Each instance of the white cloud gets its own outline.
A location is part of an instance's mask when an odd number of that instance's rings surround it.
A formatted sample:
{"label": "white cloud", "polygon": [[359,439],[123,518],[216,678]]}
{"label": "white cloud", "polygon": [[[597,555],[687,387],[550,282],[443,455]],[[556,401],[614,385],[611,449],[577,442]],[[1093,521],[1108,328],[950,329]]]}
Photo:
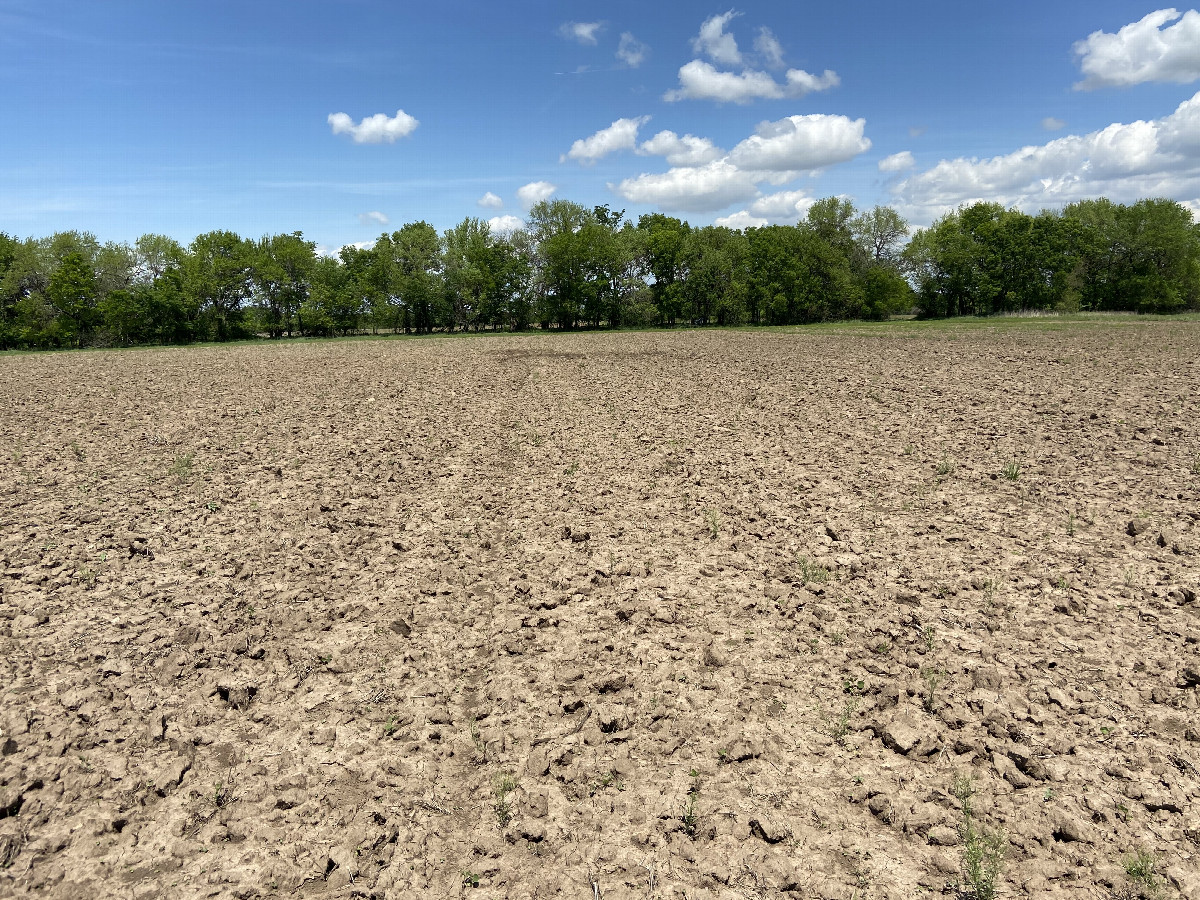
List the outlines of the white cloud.
{"label": "white cloud", "polygon": [[814,198],[801,189],[774,193],[759,197],[748,208],[715,220],[715,224],[740,229],[776,224],[791,225],[796,223],[807,215],[808,211],[815,202]]}
{"label": "white cloud", "polygon": [[725,26],[739,14],[731,10],[723,14],[713,16],[702,23],[699,33],[692,43],[695,52],[702,53],[717,62],[732,65],[739,65],[743,60],[734,37],[725,31]]}
{"label": "white cloud", "polygon": [[367,117],[356,125],[351,117],[343,112],[332,113],[326,118],[334,134],[350,134],[355,143],[391,143],[412,133],[419,125],[419,121],[401,109],[391,118],[382,113]]}
{"label": "white cloud", "polygon": [[711,100],[744,104],[760,99],[779,99],[787,97],[800,97],[812,92],[825,90],[837,86],[841,81],[835,72],[827,70],[819,77],[803,70],[791,69],[786,72],[786,83],[780,84],[767,72],[750,69],[737,73],[720,71],[704,60],[693,60],[680,68],[678,74],[680,87],[664,94],[663,99],[671,102],[686,99]]}
{"label": "white cloud", "polygon": [[881,172],[895,173],[909,169],[915,166],[915,160],[912,153],[906,150],[890,155],[879,161],[878,167]]}
{"label": "white cloud", "polygon": [[[1200,79],[1200,12],[1189,10],[1181,15],[1175,8],[1153,11],[1137,22],[1124,26],[1115,34],[1097,31],[1075,44],[1072,51],[1079,57],[1080,71],[1087,77],[1074,85],[1077,90],[1090,90],[1103,87],[1126,86],[1152,81],[1186,83]],[[1161,27],[1172,22],[1176,23],[1165,28]]]}
{"label": "white cloud", "polygon": [[926,126],[911,126],[908,130],[909,136],[914,139],[923,135],[927,130]]}
{"label": "white cloud", "polygon": [[1116,123],[1089,134],[1064,136],[1042,145],[1028,146],[1006,155],[981,160],[961,158],[944,161],[901,182],[893,190],[915,219],[930,219],[961,204],[986,199],[1032,211],[1101,195],[1122,203],[1150,196],[1189,198],[1200,195],[1200,92],[1159,120]]}
{"label": "white cloud", "polygon": [[561,25],[559,29],[559,35],[567,39],[586,45],[596,45],[599,34],[603,27],[603,22],[568,22]]}
{"label": "white cloud", "polygon": [[525,185],[517,189],[516,193],[520,204],[527,210],[540,201],[548,199],[557,189],[557,185],[544,181],[537,181]]}
{"label": "white cloud", "polygon": [[754,43],[755,49],[760,55],[767,66],[780,69],[783,65],[783,50],[781,45],[768,27],[761,27]]}
{"label": "white cloud", "polygon": [[772,220],[781,220],[787,223],[793,223],[806,216],[810,207],[815,203],[815,198],[801,190],[779,192],[761,197],[748,208],[752,214],[765,217]]}
{"label": "white cloud", "polygon": [[621,34],[616,57],[631,68],[638,68],[649,54],[649,47],[636,39],[632,33],[626,32]]}
{"label": "white cloud", "polygon": [[755,134],[735,146],[728,159],[740,169],[776,172],[811,171],[849,160],[869,149],[872,143],[863,135],[865,119],[852,120],[842,115],[811,114],[789,116],[774,122],[764,122],[759,125]]}
{"label": "white cloud", "polygon": [[389,223],[389,218],[383,213],[379,211],[369,211],[358,215],[359,222],[364,225],[370,225],[375,224],[385,226]]}
{"label": "white cloud", "polygon": [[710,139],[687,134],[681,137],[671,130],[665,130],[656,134],[649,140],[641,144],[637,151],[641,155],[663,155],[670,166],[696,166],[711,162],[724,156],[726,152],[714,145]]}
{"label": "white cloud", "polygon": [[754,216],[746,210],[740,210],[730,215],[716,218],[714,224],[720,227],[726,227],[738,230],[761,227],[769,224],[767,219]]}
{"label": "white cloud", "polygon": [[665,173],[648,173],[625,179],[615,186],[610,183],[609,188],[630,202],[655,205],[666,210],[699,212],[717,210],[734,203],[748,201],[759,195],[755,183],[763,179],[756,173],[743,171],[726,160],[718,160],[698,167],[674,167]]}
{"label": "white cloud", "polygon": [[585,165],[589,165],[609,154],[623,150],[630,150],[636,148],[638,128],[650,120],[649,115],[635,118],[622,118],[615,121],[609,126],[584,139],[575,140],[569,151],[560,157],[560,162],[564,162],[568,159],[574,159]]}
{"label": "white cloud", "polygon": [[1041,120],[1041,127],[1047,131],[1055,131],[1063,129],[1067,124],[1064,120],[1053,117],[1046,117]]}
{"label": "white cloud", "polygon": [[498,209],[504,207],[504,202],[499,196],[489,190],[477,201],[477,205],[483,208]]}
{"label": "white cloud", "polygon": [[[707,139],[687,135],[680,139],[672,132],[661,132],[638,149],[641,154],[664,154],[673,165],[666,173],[645,173],[608,187],[630,202],[653,204],[665,210],[700,212],[718,210],[735,203],[758,200],[760,183],[781,185],[805,172],[811,172],[852,158],[870,148],[870,141],[863,136],[864,120],[832,115],[793,116],[759,125],[755,134],[738,144],[726,157],[707,159],[718,152]],[[754,213],[778,211],[780,203],[797,202],[804,196],[801,192],[784,192],[763,200],[768,204]]]}
{"label": "white cloud", "polygon": [[506,234],[524,229],[526,223],[518,217],[513,215],[503,215],[489,219],[487,223],[491,232],[495,234]]}

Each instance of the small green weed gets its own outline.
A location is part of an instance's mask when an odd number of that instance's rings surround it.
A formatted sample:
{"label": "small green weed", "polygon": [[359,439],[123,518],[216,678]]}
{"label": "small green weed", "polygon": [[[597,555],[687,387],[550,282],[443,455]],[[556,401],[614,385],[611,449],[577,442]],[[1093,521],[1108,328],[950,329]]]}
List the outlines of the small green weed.
{"label": "small green weed", "polygon": [[710,539],[716,540],[719,535],[722,520],[720,515],[716,509],[711,507],[705,510],[705,519],[706,527],[709,533]]}
{"label": "small green weed", "polygon": [[973,900],[992,900],[995,896],[996,881],[1003,868],[1007,839],[1002,831],[984,828],[976,823],[972,800],[974,793],[973,781],[967,776],[960,776],[955,779],[951,793],[961,802],[962,816],[959,832],[962,843],[962,867],[966,890],[965,895]]}
{"label": "small green weed", "polygon": [[934,648],[936,639],[936,632],[932,625],[927,625],[922,630],[921,635],[924,646],[927,653],[931,652]]}
{"label": "small green weed", "polygon": [[946,477],[952,474],[956,467],[955,462],[948,457],[944,456],[939,462],[936,468],[936,475],[939,477]]}
{"label": "small green weed", "polygon": [[922,676],[926,684],[927,690],[923,701],[923,705],[926,711],[932,714],[936,707],[936,693],[938,689],[945,680],[946,674],[944,670],[935,668],[927,668],[922,671]]}
{"label": "small green weed", "polygon": [[502,773],[495,778],[493,785],[493,791],[496,799],[493,808],[500,826],[505,828],[512,818],[512,809],[509,795],[517,788],[517,782],[511,774]]}
{"label": "small green weed", "polygon": [[801,556],[798,561],[801,576],[803,584],[825,584],[829,579],[829,571],[819,564],[806,557]]}
{"label": "small green weed", "polygon": [[696,808],[699,797],[698,771],[692,769],[691,776],[693,780],[693,784],[687,795],[681,817],[684,832],[691,838],[696,838],[699,832],[699,818]]}
{"label": "small green weed", "polygon": [[480,875],[465,869],[460,872],[462,886],[473,888],[478,888],[480,884]]}
{"label": "small green weed", "polygon": [[187,453],[175,457],[172,463],[168,468],[168,474],[175,477],[180,480],[187,480],[191,478],[193,473],[195,453]]}
{"label": "small green weed", "polygon": [[1020,474],[1020,465],[1015,461],[1010,461],[1004,468],[1002,472],[1006,480],[1013,481],[1018,481]]}
{"label": "small green weed", "polygon": [[1161,888],[1156,871],[1158,860],[1155,854],[1142,847],[1134,852],[1123,857],[1121,861],[1128,877],[1151,896],[1156,896]]}

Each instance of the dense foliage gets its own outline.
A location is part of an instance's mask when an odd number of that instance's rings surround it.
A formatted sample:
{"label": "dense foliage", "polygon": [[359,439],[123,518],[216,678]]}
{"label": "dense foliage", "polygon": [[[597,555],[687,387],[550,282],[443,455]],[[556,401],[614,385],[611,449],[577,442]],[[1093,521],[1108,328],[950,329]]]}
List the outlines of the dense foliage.
{"label": "dense foliage", "polygon": [[961,209],[908,238],[908,223],[887,206],[860,213],[843,198],[819,200],[797,226],[770,226],[739,231],[719,226],[696,227],[664,214],[643,215],[635,224],[606,206],[590,209],[566,200],[542,201],[531,210],[525,230],[499,236],[480,219],[469,218],[442,234],[423,221],[380,236],[371,248],[344,247],[336,258],[322,256],[299,232],[251,240],[223,230],[200,235],[186,247],[163,235],[145,235],[131,245],[98,242],[90,233],[64,232],[48,238],[20,240],[0,233],[0,349],[220,341],[255,335],[329,335],[361,332],[604,327],[655,325],[794,324],[852,318],[881,318],[915,309],[925,316],[980,315],[1022,309],[1175,311],[1200,308],[1200,231],[1187,209],[1169,200],[1145,200],[1128,207],[1099,199],[1032,216],[985,202]]}
{"label": "dense foliage", "polygon": [[1061,311],[1127,311],[1168,313],[1200,308],[1200,230],[1188,209],[1168,199],[1143,200],[1127,206],[1100,199],[1072,203],[1060,213],[1044,212],[1033,216],[992,203],[978,203],[947,215],[915,235],[904,251],[905,269],[918,289],[918,308],[926,316],[984,315],[1028,309],[1053,309]]}

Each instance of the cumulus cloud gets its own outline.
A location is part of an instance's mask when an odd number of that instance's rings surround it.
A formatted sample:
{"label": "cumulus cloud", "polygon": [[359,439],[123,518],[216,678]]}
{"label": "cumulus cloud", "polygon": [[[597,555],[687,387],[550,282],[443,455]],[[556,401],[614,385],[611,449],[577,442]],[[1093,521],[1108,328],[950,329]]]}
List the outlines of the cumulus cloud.
{"label": "cumulus cloud", "polygon": [[749,212],[757,216],[761,216],[773,221],[787,224],[794,223],[805,216],[816,199],[802,190],[793,190],[774,193],[758,198],[749,208]]}
{"label": "cumulus cloud", "polygon": [[1169,8],[1151,12],[1138,21],[1123,27],[1115,34],[1097,31],[1075,44],[1073,49],[1085,78],[1074,86],[1081,91],[1105,87],[1127,86],[1148,82],[1166,82],[1187,83],[1200,79],[1200,13],[1193,9],[1181,14],[1175,9]]}
{"label": "cumulus cloud", "polygon": [[768,67],[779,68],[783,67],[783,50],[781,45],[769,28],[761,27],[755,40],[754,48]]}
{"label": "cumulus cloud", "polygon": [[326,118],[334,134],[349,134],[355,143],[394,143],[397,139],[408,136],[418,127],[419,121],[402,110],[397,110],[395,117],[389,117],[385,114],[379,113],[365,118],[356,125],[348,114],[341,112],[331,114]]}
{"label": "cumulus cloud", "polygon": [[626,32],[621,34],[616,57],[631,68],[638,68],[649,54],[649,47],[636,39],[632,33]]}
{"label": "cumulus cloud", "polygon": [[389,223],[389,218],[383,213],[379,211],[371,211],[358,214],[358,218],[361,224],[366,225],[370,225],[375,224],[385,226]]}
{"label": "cumulus cloud", "polygon": [[656,155],[665,157],[667,163],[672,166],[696,166],[711,162],[724,156],[725,152],[714,145],[710,139],[687,134],[681,137],[671,130],[665,130],[658,133],[638,147],[637,152],[641,155]]}
{"label": "cumulus cloud", "polygon": [[1055,131],[1063,129],[1067,124],[1064,120],[1053,117],[1046,117],[1041,120],[1041,127],[1047,131]]}
{"label": "cumulus cloud", "polygon": [[869,149],[872,143],[864,135],[865,119],[852,120],[842,115],[813,114],[791,116],[772,122],[761,122],[754,134],[734,147],[728,159],[740,169],[779,172],[816,170],[851,159]]}
{"label": "cumulus cloud", "polygon": [[596,45],[603,26],[602,22],[566,22],[559,27],[559,36],[586,45]]}
{"label": "cumulus cloud", "polygon": [[537,203],[547,199],[557,190],[557,185],[544,181],[536,181],[525,185],[517,189],[516,194],[521,206],[528,209]]}
{"label": "cumulus cloud", "polygon": [[610,189],[631,202],[654,205],[666,210],[700,212],[720,209],[734,203],[748,201],[758,196],[756,182],[762,179],[755,173],[745,171],[732,164],[725,158],[701,166],[689,167],[674,167],[664,173],[647,173],[623,180],[617,185],[609,185]]}
{"label": "cumulus cloud", "polygon": [[693,40],[692,44],[694,51],[705,55],[717,62],[729,65],[741,65],[742,57],[735,39],[732,35],[725,31],[725,26],[739,14],[731,10],[723,14],[712,16],[702,23],[699,33]]}
{"label": "cumulus cloud", "polygon": [[680,68],[678,74],[680,87],[666,92],[663,99],[672,102],[685,99],[708,100],[746,104],[758,99],[779,99],[787,97],[800,97],[812,92],[821,91],[837,86],[841,81],[835,72],[827,69],[820,77],[796,68],[785,72],[785,83],[781,84],[766,72],[750,69],[737,73],[720,71],[704,60],[693,60]]}
{"label": "cumulus cloud", "polygon": [[715,220],[715,224],[740,229],[776,224],[789,225],[794,224],[807,215],[808,211],[815,202],[814,198],[802,190],[793,190],[773,193],[757,198],[748,208]]}
{"label": "cumulus cloud", "polygon": [[917,217],[931,218],[961,204],[985,198],[1032,211],[1098,196],[1124,202],[1151,196],[1186,198],[1200,196],[1200,92],[1167,116],[1157,120],[1116,123],[1089,134],[1064,136],[1042,145],[1028,146],[1009,154],[980,160],[961,158],[940,161],[936,166],[900,182],[893,189],[899,201]]}
{"label": "cumulus cloud", "polygon": [[499,209],[504,206],[503,200],[499,196],[489,190],[477,201],[477,205],[483,208]]}
{"label": "cumulus cloud", "polygon": [[638,129],[649,120],[649,115],[635,118],[620,118],[607,127],[586,138],[574,141],[569,151],[560,157],[560,163],[572,158],[584,165],[590,165],[607,155],[623,150],[633,150],[636,146]]}
{"label": "cumulus cloud", "polygon": [[[640,153],[665,155],[672,166],[666,173],[645,173],[608,187],[628,201],[655,205],[665,210],[697,212],[715,211],[735,203],[759,200],[759,184],[782,184],[806,173],[848,160],[870,148],[870,141],[863,136],[864,120],[831,115],[793,116],[759,125],[755,134],[736,145],[730,153],[713,159],[719,151],[707,139],[686,135],[682,139],[672,132],[661,132],[638,148]],[[782,193],[769,202],[777,204],[787,199]],[[778,207],[762,207],[758,215]],[[798,201],[802,195],[797,192],[792,200]]]}
{"label": "cumulus cloud", "polygon": [[487,223],[491,232],[495,234],[509,234],[523,229],[526,223],[518,217],[513,215],[503,215],[489,219]]}
{"label": "cumulus cloud", "polygon": [[719,217],[713,221],[716,226],[731,228],[737,230],[743,230],[765,226],[770,224],[767,219],[754,216],[748,211],[743,209],[727,216]]}
{"label": "cumulus cloud", "polygon": [[906,170],[915,166],[915,160],[912,153],[906,150],[890,155],[879,161],[878,167],[881,172],[894,173]]}

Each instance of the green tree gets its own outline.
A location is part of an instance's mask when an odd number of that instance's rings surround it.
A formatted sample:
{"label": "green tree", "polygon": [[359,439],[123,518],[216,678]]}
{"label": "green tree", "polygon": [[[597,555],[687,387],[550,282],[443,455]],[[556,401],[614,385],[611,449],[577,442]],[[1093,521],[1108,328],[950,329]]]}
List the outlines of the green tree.
{"label": "green tree", "polygon": [[656,213],[640,216],[636,229],[644,236],[641,244],[644,270],[649,274],[651,299],[658,313],[659,324],[673,325],[683,313],[682,285],[686,272],[682,257],[686,239],[691,230],[690,226],[679,219]]}
{"label": "green tree", "polygon": [[747,299],[750,279],[747,270],[749,241],[743,232],[719,226],[689,229],[678,257],[679,267],[684,277],[676,281],[677,295],[682,304],[681,310],[690,323],[698,325],[732,325],[744,322],[748,316]]}
{"label": "green tree", "polygon": [[446,231],[443,238],[444,283],[453,325],[462,329],[477,328],[481,322],[493,323],[497,311],[496,292],[498,287],[496,265],[500,260],[493,251],[495,240],[486,222],[479,218],[467,217],[455,227]]}
{"label": "green tree", "polygon": [[259,317],[259,326],[273,338],[280,338],[285,332],[290,336],[294,328],[304,331],[302,312],[310,293],[312,275],[315,264],[315,243],[305,240],[300,232],[262,237],[254,248],[251,271]]}
{"label": "green tree", "polygon": [[860,214],[852,218],[848,223],[851,235],[863,255],[877,265],[898,265],[902,246],[908,233],[908,222],[892,207],[876,206],[872,210]]}
{"label": "green tree", "polygon": [[750,278],[749,291],[751,312],[765,324],[799,324],[862,316],[863,300],[861,284],[842,249],[825,238],[818,228],[802,225],[797,227],[775,226],[753,229],[748,232]]}
{"label": "green tree", "polygon": [[594,214],[579,204],[563,199],[553,199],[535,204],[529,212],[529,229],[537,246],[536,267],[538,306],[537,315],[544,329],[553,323],[564,329],[577,327],[584,313],[589,277],[589,261],[586,249],[586,236],[581,238],[580,233],[586,225],[595,223]]}
{"label": "green tree", "polygon": [[57,311],[59,330],[65,339],[76,346],[82,346],[99,320],[97,307],[99,296],[96,274],[84,253],[78,250],[68,250],[50,277],[46,294],[50,302]]}
{"label": "green tree", "polygon": [[228,231],[214,231],[200,235],[193,240],[184,267],[184,289],[198,310],[202,337],[223,341],[246,335],[244,324],[246,304],[251,295],[254,254],[253,244]]}

